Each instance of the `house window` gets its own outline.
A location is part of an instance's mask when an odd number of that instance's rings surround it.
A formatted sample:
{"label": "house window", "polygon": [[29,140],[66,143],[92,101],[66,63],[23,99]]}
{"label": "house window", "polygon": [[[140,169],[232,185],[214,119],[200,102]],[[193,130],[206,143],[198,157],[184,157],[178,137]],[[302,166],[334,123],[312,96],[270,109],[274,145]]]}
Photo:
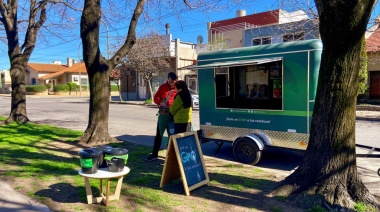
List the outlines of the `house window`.
{"label": "house window", "polygon": [[32,78],[31,83],[32,81],[32,85],[36,85],[36,78]]}
{"label": "house window", "polygon": [[231,67],[227,68],[222,72],[215,69],[215,77],[216,107],[220,108],[258,109],[267,110],[283,110],[283,97],[282,93],[283,89],[282,82],[282,61],[277,61],[256,65],[250,65]]}
{"label": "house window", "polygon": [[81,85],[87,85],[88,83],[88,82],[87,78],[81,78]]}
{"label": "house window", "polygon": [[292,33],[283,35],[283,42],[288,42],[292,41],[305,40],[305,36],[304,32],[294,32],[296,33]]}
{"label": "house window", "polygon": [[76,76],[74,76],[73,79],[74,82],[78,82],[79,80],[80,79]]}
{"label": "house window", "polygon": [[271,37],[265,37],[261,38],[258,38],[252,39],[252,46],[263,45],[267,44],[271,44]]}

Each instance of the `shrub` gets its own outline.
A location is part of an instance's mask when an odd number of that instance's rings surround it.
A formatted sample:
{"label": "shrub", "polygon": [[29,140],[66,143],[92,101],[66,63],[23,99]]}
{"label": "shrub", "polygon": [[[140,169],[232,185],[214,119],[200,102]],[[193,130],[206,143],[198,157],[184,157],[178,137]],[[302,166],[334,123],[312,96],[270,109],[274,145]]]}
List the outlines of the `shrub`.
{"label": "shrub", "polygon": [[55,92],[65,92],[69,91],[70,88],[69,87],[67,84],[58,84],[53,87],[53,88]]}
{"label": "shrub", "polygon": [[147,99],[147,101],[146,99],[144,103],[147,104],[152,104],[153,100],[152,102],[152,99]]}
{"label": "shrub", "polygon": [[47,89],[45,85],[26,85],[26,92],[35,92],[40,93],[46,91]]}
{"label": "shrub", "polygon": [[68,82],[67,84],[69,87],[69,91],[76,91],[78,87],[78,85],[77,84],[72,82]]}
{"label": "shrub", "polygon": [[49,83],[45,84],[45,86],[47,89],[48,91],[51,87],[51,85],[52,84]]}
{"label": "shrub", "polygon": [[87,86],[85,85],[81,85],[82,91],[86,91],[87,90]]}

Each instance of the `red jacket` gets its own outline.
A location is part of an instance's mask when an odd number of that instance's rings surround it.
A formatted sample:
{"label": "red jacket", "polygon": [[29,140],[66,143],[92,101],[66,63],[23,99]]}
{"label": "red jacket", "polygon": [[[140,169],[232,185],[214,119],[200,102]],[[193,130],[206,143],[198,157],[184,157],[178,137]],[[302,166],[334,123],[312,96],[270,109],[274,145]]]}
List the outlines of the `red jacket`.
{"label": "red jacket", "polygon": [[173,91],[168,99],[168,106],[170,107],[174,100],[174,98],[177,93],[175,89],[174,84],[171,88],[170,86],[166,81],[165,83],[161,85],[157,91],[154,96],[154,100],[155,104],[159,105],[169,94],[171,89],[173,89]]}

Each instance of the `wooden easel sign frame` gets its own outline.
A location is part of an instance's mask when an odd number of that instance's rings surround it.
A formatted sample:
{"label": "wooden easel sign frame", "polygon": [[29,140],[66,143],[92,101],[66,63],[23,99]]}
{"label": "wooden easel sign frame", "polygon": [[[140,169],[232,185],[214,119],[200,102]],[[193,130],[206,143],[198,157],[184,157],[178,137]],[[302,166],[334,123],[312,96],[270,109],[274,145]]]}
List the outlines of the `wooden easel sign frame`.
{"label": "wooden easel sign frame", "polygon": [[161,188],[166,184],[181,177],[184,187],[185,193],[188,197],[190,195],[190,191],[204,185],[209,185],[210,183],[204,160],[197,133],[193,131],[194,132],[190,132],[182,133],[170,136],[168,146],[166,157],[161,179],[160,188]]}

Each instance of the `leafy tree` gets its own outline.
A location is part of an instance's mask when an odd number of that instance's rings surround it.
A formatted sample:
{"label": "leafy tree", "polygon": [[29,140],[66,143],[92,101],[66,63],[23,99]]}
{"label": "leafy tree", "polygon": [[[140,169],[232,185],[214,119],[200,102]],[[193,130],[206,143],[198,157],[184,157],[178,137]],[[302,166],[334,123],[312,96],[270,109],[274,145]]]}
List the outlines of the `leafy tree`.
{"label": "leafy tree", "polygon": [[151,80],[154,75],[161,71],[169,70],[170,66],[170,57],[169,46],[165,45],[163,37],[156,34],[151,34],[141,38],[137,39],[137,41],[131,50],[128,54],[128,58],[126,60],[126,66],[133,70],[136,70],[143,78],[147,82],[150,93],[150,97],[152,98],[153,92],[151,84]]}
{"label": "leafy tree", "polygon": [[365,38],[364,34],[375,0],[363,1],[337,0],[315,0],[320,20],[320,32],[323,45],[323,50],[315,105],[312,120],[310,137],[305,157],[300,164],[297,170],[283,181],[281,186],[272,194],[277,195],[290,196],[301,205],[322,205],[328,208],[353,208],[355,202],[361,202],[379,207],[378,201],[369,192],[360,179],[356,168],[355,133],[356,101],[358,90],[361,54]]}

